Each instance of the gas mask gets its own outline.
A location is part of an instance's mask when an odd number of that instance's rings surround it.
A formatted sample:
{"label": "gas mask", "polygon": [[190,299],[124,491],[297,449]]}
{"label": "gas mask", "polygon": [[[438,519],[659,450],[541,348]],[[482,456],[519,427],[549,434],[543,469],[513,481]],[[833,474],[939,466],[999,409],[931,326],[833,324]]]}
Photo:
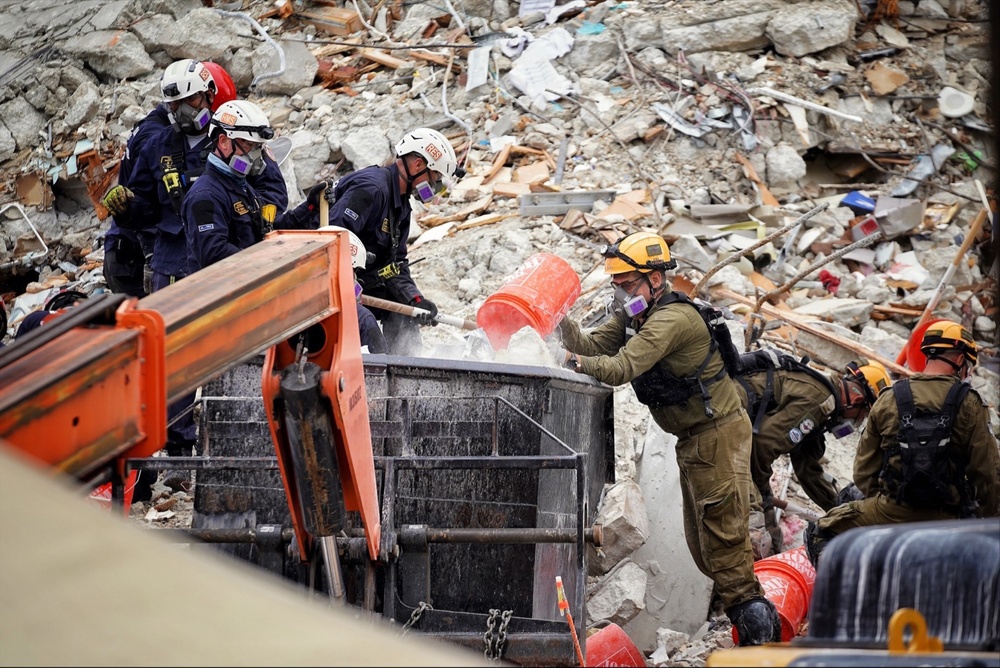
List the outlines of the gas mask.
{"label": "gas mask", "polygon": [[265,166],[263,158],[263,154],[261,144],[257,146],[244,155],[238,155],[235,149],[235,147],[228,161],[229,166],[238,173],[244,176],[254,176],[261,173]]}
{"label": "gas mask", "polygon": [[645,298],[641,296],[635,296],[635,292],[642,286],[640,280],[631,294],[620,286],[615,286],[614,291],[613,306],[614,310],[623,312],[631,318],[635,318],[642,313],[648,308],[648,304]]}
{"label": "gas mask", "polygon": [[197,109],[182,101],[175,112],[169,112],[168,116],[172,124],[179,128],[183,133],[193,135],[202,133],[207,126],[211,119],[212,114],[210,109]]}
{"label": "gas mask", "polygon": [[845,419],[834,425],[828,429],[828,432],[833,435],[836,439],[840,439],[852,434],[855,430],[856,432],[857,420],[852,419]]}
{"label": "gas mask", "polygon": [[[426,204],[434,201],[437,196],[445,192],[450,186],[452,179],[438,173],[436,185],[432,186],[429,179],[420,180],[413,183],[413,191],[417,196],[421,202]],[[423,170],[427,172],[430,170]]]}

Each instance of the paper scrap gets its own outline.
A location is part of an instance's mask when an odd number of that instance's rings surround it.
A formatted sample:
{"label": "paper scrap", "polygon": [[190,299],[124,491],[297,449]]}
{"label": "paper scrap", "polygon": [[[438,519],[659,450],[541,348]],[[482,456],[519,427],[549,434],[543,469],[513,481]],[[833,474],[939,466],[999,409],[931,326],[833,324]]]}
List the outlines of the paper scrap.
{"label": "paper scrap", "polygon": [[488,70],[492,46],[484,46],[472,50],[467,57],[467,82],[465,87],[465,91],[470,91],[486,83],[488,79]]}

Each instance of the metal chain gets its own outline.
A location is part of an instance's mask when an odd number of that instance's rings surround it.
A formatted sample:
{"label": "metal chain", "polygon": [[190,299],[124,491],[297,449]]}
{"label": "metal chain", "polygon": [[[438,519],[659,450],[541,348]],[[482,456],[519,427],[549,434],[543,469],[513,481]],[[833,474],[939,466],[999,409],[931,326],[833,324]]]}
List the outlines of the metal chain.
{"label": "metal chain", "polygon": [[413,611],[408,621],[403,625],[402,630],[401,637],[405,636],[411,627],[413,627],[420,619],[424,611],[429,610],[433,610],[433,606],[423,601],[421,601]]}
{"label": "metal chain", "polygon": [[[507,633],[513,610],[502,611],[498,609],[490,609],[490,614],[487,621],[487,629],[484,635],[485,650],[484,655],[489,662],[494,663],[498,663],[503,654],[507,638]],[[492,634],[496,626],[496,637]]]}
{"label": "metal chain", "polygon": [[493,627],[497,618],[500,614],[500,610],[496,609],[490,609],[490,613],[487,621],[486,630],[484,637],[485,648],[484,655],[487,660],[492,662],[496,659],[494,646],[493,645]]}

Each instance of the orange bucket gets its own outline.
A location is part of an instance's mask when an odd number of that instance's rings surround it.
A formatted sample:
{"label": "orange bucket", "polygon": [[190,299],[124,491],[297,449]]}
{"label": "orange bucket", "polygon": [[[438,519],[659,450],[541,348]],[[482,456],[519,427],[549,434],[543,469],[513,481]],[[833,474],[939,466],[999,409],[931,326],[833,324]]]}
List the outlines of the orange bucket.
{"label": "orange bucket", "polygon": [[[754,563],[754,572],[761,584],[766,598],[775,605],[781,622],[781,642],[789,642],[798,635],[798,631],[808,612],[815,576],[815,572],[803,548],[801,548],[759,560]],[[733,627],[732,636],[735,643],[739,643],[737,629]],[[799,557],[805,560],[804,565]]]}
{"label": "orange bucket", "polygon": [[907,344],[897,360],[898,364],[904,364],[910,369],[916,372],[922,372],[926,366],[926,357],[920,350],[923,337],[927,329],[939,322],[947,322],[947,319],[930,319],[912,332]]}
{"label": "orange bucket", "polygon": [[617,624],[612,623],[586,639],[586,667],[608,667],[613,666],[646,667],[646,660],[628,636]]}
{"label": "orange bucket", "polygon": [[806,551],[806,547],[803,545],[797,548],[774,555],[773,559],[789,564],[801,574],[806,583],[808,589],[807,594],[807,609],[811,602],[811,597],[816,575],[816,571],[810,560]]}
{"label": "orange bucket", "polygon": [[551,253],[538,253],[530,257],[510,276],[498,290],[487,298],[477,312],[477,326],[484,330],[494,350],[505,348],[513,334],[526,326],[532,327],[544,338],[551,334],[581,293],[580,279],[567,261]]}

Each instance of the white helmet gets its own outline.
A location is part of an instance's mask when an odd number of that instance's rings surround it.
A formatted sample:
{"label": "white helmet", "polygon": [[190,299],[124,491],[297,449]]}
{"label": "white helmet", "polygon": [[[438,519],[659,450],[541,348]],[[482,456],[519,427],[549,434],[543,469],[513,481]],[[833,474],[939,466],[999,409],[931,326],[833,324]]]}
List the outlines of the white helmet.
{"label": "white helmet", "polygon": [[216,85],[210,71],[200,62],[192,59],[185,59],[171,63],[162,74],[160,85],[163,99],[168,102],[179,101],[201,92],[210,92],[214,95],[217,89]]}
{"label": "white helmet", "polygon": [[244,100],[235,100],[222,104],[212,117],[213,136],[222,132],[232,139],[243,139],[254,142],[262,143],[274,137],[274,132],[265,113],[254,103]]}
{"label": "white helmet", "polygon": [[329,226],[317,228],[321,232],[329,231],[333,232],[338,231],[347,231],[349,238],[352,267],[356,270],[361,270],[366,268],[368,260],[368,254],[364,245],[358,236],[353,232],[341,226],[327,225]]}
{"label": "white helmet", "polygon": [[448,178],[454,176],[458,165],[456,155],[449,141],[438,131],[426,128],[417,128],[405,134],[395,145],[396,156],[400,158],[410,153],[416,153],[423,157],[427,163],[428,168]]}

